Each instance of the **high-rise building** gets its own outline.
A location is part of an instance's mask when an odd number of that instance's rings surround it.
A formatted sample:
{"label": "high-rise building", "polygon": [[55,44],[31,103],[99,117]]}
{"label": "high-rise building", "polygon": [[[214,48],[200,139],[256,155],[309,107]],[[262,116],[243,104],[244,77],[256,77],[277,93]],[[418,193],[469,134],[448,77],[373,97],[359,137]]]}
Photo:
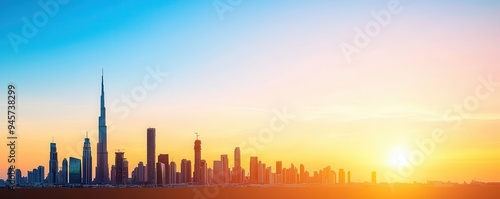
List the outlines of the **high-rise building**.
{"label": "high-rise building", "polygon": [[305,169],[303,164],[300,164],[300,174],[299,172],[300,179],[299,183],[306,183]]}
{"label": "high-rise building", "polygon": [[258,158],[256,157],[250,157],[250,183],[256,184],[257,182],[258,184],[258,179],[259,175],[258,170],[259,165]]}
{"label": "high-rise building", "polygon": [[61,176],[62,182],[60,183],[64,185],[68,184],[68,162],[66,158],[64,158],[62,162]]}
{"label": "high-rise building", "polygon": [[351,182],[351,173],[349,170],[347,173],[347,183],[350,184]]}
{"label": "high-rise building", "polygon": [[213,171],[212,184],[222,184],[223,182],[223,177],[224,175],[223,170],[223,166],[222,161],[216,160],[214,161],[213,162]]}
{"label": "high-rise building", "polygon": [[139,162],[138,165],[137,173],[138,183],[140,183],[141,184],[145,182],[145,175],[146,177],[145,167],[143,163],[144,162]]}
{"label": "high-rise building", "polygon": [[164,173],[165,175],[166,169],[165,164],[161,162],[157,162],[156,165],[156,170],[157,168],[156,175],[157,173],[156,180],[157,180],[156,185],[159,186],[165,186],[166,184],[166,179]]}
{"label": "high-rise building", "polygon": [[[167,154],[162,154],[158,155],[158,163],[162,163],[164,168],[159,168],[157,167],[156,176],[157,185],[164,185],[169,184],[168,179],[169,181],[169,155]],[[163,166],[159,164],[156,165],[159,166],[157,165]]]}
{"label": "high-rise building", "polygon": [[102,76],[101,86],[100,107],[100,115],[98,119],[98,133],[97,154],[97,158],[96,175],[95,182],[98,184],[104,184],[109,182],[109,171],[108,162],[107,139],[107,133],[106,118],[105,97],[104,92],[103,73]]}
{"label": "high-rise building", "polygon": [[69,166],[69,183],[72,184],[81,184],[81,160],[76,158],[70,157]]}
{"label": "high-rise building", "polygon": [[156,157],[155,152],[155,142],[156,132],[155,128],[148,128],[147,131],[147,178],[148,184],[152,185],[156,183],[155,160]]}
{"label": "high-rise building", "polygon": [[123,163],[123,180],[124,184],[127,184],[128,183],[129,175],[129,163],[127,159],[128,158],[124,158]]}
{"label": "high-rise building", "polygon": [[48,180],[49,184],[56,184],[57,182],[58,163],[58,162],[56,143],[51,142],[53,143],[50,143],[50,152],[49,169]]}
{"label": "high-rise building", "polygon": [[92,180],[92,160],[91,149],[90,140],[88,137],[88,131],[85,139],[84,140],[83,153],[82,158],[83,168],[83,172],[82,183],[85,184],[91,184]]}
{"label": "high-rise building", "polygon": [[15,181],[16,183],[14,184],[19,185],[23,184],[21,182],[22,177],[22,173],[20,169],[16,169],[15,172]]}
{"label": "high-rise building", "polygon": [[282,161],[276,161],[276,179],[275,183],[279,184],[283,183],[284,174],[282,174],[282,169],[283,171],[282,165]]}
{"label": "high-rise building", "polygon": [[228,161],[228,155],[224,154],[225,155],[221,155],[222,169],[223,175],[222,177],[223,183],[229,183],[229,179],[230,179],[229,177],[230,175],[228,163],[229,159]]}
{"label": "high-rise building", "polygon": [[264,174],[265,164],[263,164],[260,160],[258,163],[257,174],[258,172],[258,178],[257,183],[259,184],[263,184],[264,182]]}
{"label": "high-rise building", "polygon": [[240,147],[236,147],[234,151],[234,165],[232,175],[232,182],[235,183],[242,183],[243,179],[242,174],[241,162],[241,158]]}
{"label": "high-rise building", "polygon": [[44,169],[45,167],[40,165],[41,166],[38,166],[39,177],[38,175],[39,182],[43,184],[44,183],[45,175],[45,169]]}
{"label": "high-rise building", "polygon": [[169,180],[170,184],[175,184],[177,183],[176,176],[177,171],[176,170],[176,163],[172,161],[170,164],[169,169],[171,170],[169,171],[170,175],[169,174],[170,179]]}
{"label": "high-rise building", "polygon": [[202,184],[202,174],[201,155],[201,140],[198,139],[198,135],[197,133],[197,137],[194,143],[194,154],[195,158],[194,163],[194,183],[197,184]]}
{"label": "high-rise building", "polygon": [[201,173],[200,171],[201,179],[201,184],[206,185],[208,184],[207,166],[207,164],[206,160],[201,160]]}
{"label": "high-rise building", "polygon": [[373,171],[371,174],[371,182],[374,184],[378,183],[377,182],[377,176],[376,171]]}
{"label": "high-rise building", "polygon": [[340,169],[339,172],[338,176],[339,178],[339,184],[345,184],[345,173],[344,169]]}
{"label": "high-rise building", "polygon": [[185,163],[184,167],[186,172],[184,173],[186,181],[184,182],[188,183],[191,183],[192,181],[192,167],[190,159],[189,161],[188,159]]}
{"label": "high-rise building", "polygon": [[124,152],[118,151],[119,152],[115,152],[115,183],[120,185],[123,184],[124,184],[124,168],[123,170],[124,162]]}
{"label": "high-rise building", "polygon": [[117,166],[113,165],[111,167],[111,182],[112,184],[116,184],[116,167]]}

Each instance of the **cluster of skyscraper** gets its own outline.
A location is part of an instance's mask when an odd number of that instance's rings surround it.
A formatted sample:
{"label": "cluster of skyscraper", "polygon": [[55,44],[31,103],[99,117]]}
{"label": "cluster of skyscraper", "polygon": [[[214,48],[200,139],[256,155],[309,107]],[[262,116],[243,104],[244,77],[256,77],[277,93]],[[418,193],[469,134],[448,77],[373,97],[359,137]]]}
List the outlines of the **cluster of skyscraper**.
{"label": "cluster of skyscraper", "polygon": [[[240,148],[236,147],[234,151],[234,159],[233,168],[229,168],[229,159],[227,154],[221,155],[220,160],[213,161],[213,167],[209,168],[206,160],[202,160],[201,149],[201,142],[198,138],[198,133],[194,145],[194,166],[190,160],[182,159],[178,168],[174,161],[169,162],[169,154],[156,154],[156,128],[148,128],[146,132],[147,144],[147,156],[146,165],[142,162],[138,163],[129,176],[129,165],[124,152],[120,151],[115,152],[115,163],[111,167],[111,176],[109,170],[108,163],[107,140],[106,112],[104,96],[104,81],[102,76],[100,103],[100,115],[98,119],[99,130],[97,148],[97,166],[94,180],[92,180],[92,159],[90,142],[88,135],[84,140],[82,159],[70,157],[68,162],[66,158],[62,161],[62,167],[58,168],[58,159],[56,143],[50,143],[50,150],[49,171],[45,179],[44,167],[40,166],[28,172],[27,177],[22,176],[21,170],[17,169],[16,174],[17,183],[21,185],[25,184],[36,186],[45,184],[54,185],[109,184],[121,185],[132,184],[152,186],[162,186],[182,184],[187,185],[234,184],[307,184],[311,183],[318,184],[345,184],[351,182],[351,173],[340,169],[337,173],[328,166],[322,170],[309,173],[302,164],[297,168],[293,164],[288,168],[284,168],[281,161],[276,162],[275,172],[271,167],[258,160],[258,157],[250,157],[249,176],[241,166],[241,155]],[[376,173],[372,172],[372,183],[376,183]]]}

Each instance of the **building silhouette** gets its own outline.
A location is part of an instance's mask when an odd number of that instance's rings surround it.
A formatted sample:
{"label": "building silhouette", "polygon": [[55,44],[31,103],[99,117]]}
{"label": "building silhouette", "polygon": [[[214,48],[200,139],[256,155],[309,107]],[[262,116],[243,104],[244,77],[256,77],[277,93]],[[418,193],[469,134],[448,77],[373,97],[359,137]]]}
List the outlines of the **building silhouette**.
{"label": "building silhouette", "polygon": [[119,152],[115,152],[115,183],[120,185],[123,184],[124,184],[124,152],[123,152],[117,151]]}
{"label": "building silhouette", "polygon": [[22,185],[22,180],[21,182],[22,178],[22,173],[20,169],[16,169],[15,172],[15,179],[16,183],[15,183],[17,186]]}
{"label": "building silhouette", "polygon": [[197,133],[197,137],[194,143],[194,154],[195,158],[194,163],[194,183],[197,184],[203,184],[202,173],[201,154],[201,140],[198,139],[198,135]]}
{"label": "building silhouette", "polygon": [[300,171],[299,176],[300,176],[299,180],[300,179],[299,183],[306,183],[306,181],[305,168],[303,164],[300,164]]}
{"label": "building silhouette", "polygon": [[144,162],[139,162],[138,164],[137,175],[138,177],[137,178],[139,183],[141,184],[145,183],[146,169],[143,163]]}
{"label": "building silhouette", "polygon": [[76,158],[70,157],[69,166],[69,184],[81,184],[81,160]]}
{"label": "building silhouette", "polygon": [[[48,180],[49,184],[56,184],[57,182],[58,163],[58,161],[56,143],[52,142],[51,144],[50,142],[50,152],[49,169]],[[40,182],[41,182],[44,180],[42,179]]]}
{"label": "building silhouette", "polygon": [[177,184],[177,180],[176,176],[177,172],[176,163],[172,161],[173,162],[170,162],[169,170],[170,176],[169,174],[170,179],[169,180],[170,184]]}
{"label": "building silhouette", "polygon": [[250,157],[250,180],[249,178],[250,183],[254,183],[252,184],[258,183],[259,173],[258,174],[259,165],[258,158],[256,157]]}
{"label": "building silhouette", "polygon": [[38,168],[39,176],[38,175],[39,182],[43,184],[45,177],[45,167],[40,165],[41,166],[36,167]]}
{"label": "building silhouette", "polygon": [[224,175],[223,170],[223,166],[222,161],[218,160],[214,160],[216,161],[213,161],[213,170],[212,183],[215,184],[222,184],[223,182],[223,177]]}
{"label": "building silhouette", "polygon": [[95,182],[98,184],[104,184],[109,182],[109,171],[108,160],[107,141],[107,137],[106,114],[105,101],[103,75],[102,73],[101,85],[100,108],[100,115],[98,119],[98,128],[99,134],[98,132],[97,154],[97,158],[96,175]]}
{"label": "building silhouette", "polygon": [[371,174],[371,182],[374,184],[378,183],[377,182],[377,176],[376,171],[373,171]]}
{"label": "building silhouette", "polygon": [[222,183],[229,183],[230,177],[230,173],[228,163],[229,162],[228,155],[224,154],[225,155],[221,155],[222,169]]}
{"label": "building silhouette", "polygon": [[242,183],[244,174],[242,174],[241,161],[241,156],[240,147],[236,147],[234,151],[234,163],[232,175],[232,182],[235,183]]}
{"label": "building silhouette", "polygon": [[208,184],[208,179],[207,164],[206,160],[201,160],[201,166],[200,170],[201,169],[200,173],[201,177],[201,184],[206,185]]}
{"label": "building silhouette", "polygon": [[169,177],[170,175],[168,171],[169,171],[169,155],[167,154],[161,154],[159,155],[158,156],[158,161],[156,170],[156,184],[161,186],[169,184]]}
{"label": "building silhouette", "polygon": [[61,175],[61,180],[60,184],[64,185],[68,184],[68,162],[66,158],[64,158],[62,162]]}
{"label": "building silhouette", "polygon": [[155,145],[156,129],[154,128],[148,128],[147,131],[147,178],[148,184],[153,185],[156,183],[155,160],[156,156],[155,149]]}
{"label": "building silhouette", "polygon": [[84,140],[83,152],[82,159],[82,164],[83,172],[82,183],[85,184],[91,184],[92,182],[92,160],[91,149],[90,140],[88,137],[88,131],[86,137]]}
{"label": "building silhouette", "polygon": [[284,177],[282,173],[283,168],[282,167],[282,161],[276,161],[276,170],[275,179],[276,177],[275,183],[280,184],[281,184],[285,181],[283,181],[283,177]]}
{"label": "building silhouette", "polygon": [[190,183],[191,181],[191,162],[190,160],[182,159],[181,162],[181,176],[180,183]]}
{"label": "building silhouette", "polygon": [[116,184],[116,169],[115,165],[112,165],[111,168],[111,182],[112,184]]}
{"label": "building silhouette", "polygon": [[346,180],[345,182],[345,173],[344,169],[339,169],[339,175],[338,173],[339,180],[339,184],[345,184]]}

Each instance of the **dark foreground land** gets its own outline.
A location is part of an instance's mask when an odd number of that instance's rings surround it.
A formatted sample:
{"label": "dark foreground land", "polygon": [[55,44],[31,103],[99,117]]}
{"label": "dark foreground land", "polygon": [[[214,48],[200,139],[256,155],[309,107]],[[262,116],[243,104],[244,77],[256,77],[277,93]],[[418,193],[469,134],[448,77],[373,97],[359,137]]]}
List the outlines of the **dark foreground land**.
{"label": "dark foreground land", "polygon": [[450,187],[438,187],[423,185],[400,185],[391,190],[388,185],[364,185],[362,186],[336,187],[224,187],[214,187],[162,188],[25,188],[13,190],[4,189],[0,189],[0,199],[9,199],[20,198],[25,199],[34,198],[67,199],[98,199],[102,198],[111,199],[125,199],[129,198],[138,199],[170,198],[177,199],[209,199],[213,198],[228,199],[263,199],[286,198],[314,199],[318,198],[339,199],[430,199],[500,199],[500,185],[461,185]]}

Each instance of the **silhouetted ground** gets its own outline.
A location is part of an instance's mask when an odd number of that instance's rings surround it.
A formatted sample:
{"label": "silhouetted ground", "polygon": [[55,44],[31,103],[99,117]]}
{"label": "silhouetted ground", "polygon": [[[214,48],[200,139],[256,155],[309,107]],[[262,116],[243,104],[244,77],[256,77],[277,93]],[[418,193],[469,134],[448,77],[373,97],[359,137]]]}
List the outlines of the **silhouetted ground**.
{"label": "silhouetted ground", "polygon": [[204,199],[218,198],[225,199],[265,199],[284,198],[288,199],[292,198],[309,199],[321,198],[336,199],[435,199],[500,199],[500,185],[490,185],[486,186],[470,185],[462,185],[451,187],[435,187],[424,185],[399,185],[392,191],[388,185],[384,185],[370,186],[364,185],[362,186],[336,187],[274,187],[270,188],[262,187],[218,187],[207,188],[203,187],[191,188],[42,188],[28,188],[12,190],[4,189],[0,189],[0,199],[22,198],[23,199],[35,198],[70,199],[98,199],[102,198],[111,199],[125,199],[129,198],[138,199],[168,198]]}

